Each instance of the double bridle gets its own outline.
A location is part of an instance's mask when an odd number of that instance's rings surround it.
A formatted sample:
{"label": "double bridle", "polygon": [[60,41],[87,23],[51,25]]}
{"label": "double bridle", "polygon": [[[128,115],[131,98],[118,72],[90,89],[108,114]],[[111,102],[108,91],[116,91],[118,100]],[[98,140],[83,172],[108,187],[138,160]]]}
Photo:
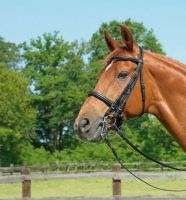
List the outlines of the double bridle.
{"label": "double bridle", "polygon": [[142,111],[140,115],[140,116],[144,113],[145,109],[145,88],[143,74],[143,57],[144,55],[143,50],[140,46],[139,49],[139,54],[138,58],[129,57],[125,56],[113,56],[109,62],[107,66],[112,63],[118,61],[129,61],[134,63],[137,64],[136,70],[135,71],[127,86],[124,89],[118,98],[114,101],[111,100],[105,96],[98,92],[94,91],[90,92],[87,96],[93,96],[103,102],[109,107],[107,111],[105,113],[102,120],[101,125],[102,126],[101,135],[103,139],[108,146],[111,150],[117,160],[126,171],[127,171],[136,178],[146,184],[153,188],[165,191],[184,192],[186,191],[186,190],[182,190],[168,189],[155,186],[137,176],[125,166],[123,162],[118,155],[115,148],[113,146],[110,141],[108,137],[108,118],[114,119],[114,123],[112,125],[111,129],[115,131],[119,136],[122,140],[126,141],[135,151],[139,153],[146,158],[151,160],[156,163],[168,168],[180,171],[186,171],[185,169],[182,169],[174,167],[160,161],[158,161],[153,158],[136,147],[126,136],[126,135],[121,132],[121,128],[123,121],[123,112],[126,105],[128,99],[136,83],[138,78],[140,78],[141,95],[142,99]]}
{"label": "double bridle", "polygon": [[108,109],[105,113],[103,118],[102,127],[102,134],[107,131],[107,120],[111,115],[112,113],[112,119],[114,119],[114,124],[113,122],[112,128],[113,130],[120,129],[123,122],[123,111],[126,105],[128,99],[137,81],[138,77],[140,77],[141,94],[142,98],[142,109],[141,116],[144,112],[145,108],[145,88],[143,74],[143,50],[140,46],[139,49],[139,54],[138,58],[129,57],[125,56],[113,56],[110,60],[108,64],[108,65],[114,62],[119,61],[129,61],[134,63],[138,65],[133,75],[128,84],[124,89],[118,98],[114,101],[111,100],[105,96],[100,93],[93,91],[88,94],[88,96],[93,96],[95,97],[106,104],[109,108]]}

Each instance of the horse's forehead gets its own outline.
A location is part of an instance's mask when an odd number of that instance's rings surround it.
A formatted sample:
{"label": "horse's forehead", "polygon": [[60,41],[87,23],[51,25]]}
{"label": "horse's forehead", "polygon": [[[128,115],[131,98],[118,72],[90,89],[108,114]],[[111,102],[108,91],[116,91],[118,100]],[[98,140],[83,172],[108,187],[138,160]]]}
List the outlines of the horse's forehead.
{"label": "horse's forehead", "polygon": [[[109,62],[113,56],[117,56],[120,55],[120,56],[124,55],[124,52],[122,48],[121,49],[117,49],[110,53],[104,60],[105,63],[109,63]],[[105,67],[103,71],[106,71],[112,66],[113,62],[110,63],[110,64]]]}

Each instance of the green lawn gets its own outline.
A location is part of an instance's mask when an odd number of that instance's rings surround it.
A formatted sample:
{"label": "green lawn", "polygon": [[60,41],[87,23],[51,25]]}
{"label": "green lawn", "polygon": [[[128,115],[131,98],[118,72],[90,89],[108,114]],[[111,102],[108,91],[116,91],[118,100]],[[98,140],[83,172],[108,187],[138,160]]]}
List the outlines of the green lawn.
{"label": "green lawn", "polygon": [[[67,180],[43,181],[32,181],[32,197],[42,197],[73,196],[112,196],[112,183],[110,179],[98,179],[96,178],[94,179]],[[177,193],[159,191],[151,188],[136,180],[126,180],[122,182],[122,195],[125,196],[151,195],[160,195],[175,194]],[[21,183],[17,184],[0,184],[0,199],[11,198],[17,198],[21,197]],[[179,189],[186,189],[186,180],[148,180],[153,184],[160,187]],[[186,195],[186,192],[182,192],[181,195]]]}

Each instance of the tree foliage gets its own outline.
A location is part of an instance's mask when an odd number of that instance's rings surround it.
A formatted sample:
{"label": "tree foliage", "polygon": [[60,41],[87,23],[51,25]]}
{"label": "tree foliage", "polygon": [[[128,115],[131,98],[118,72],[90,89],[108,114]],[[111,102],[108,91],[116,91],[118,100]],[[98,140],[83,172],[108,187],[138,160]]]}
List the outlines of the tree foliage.
{"label": "tree foliage", "polygon": [[11,69],[17,69],[18,66],[17,66],[20,60],[19,47],[20,46],[13,43],[5,41],[4,38],[0,37],[0,66],[6,66]]}
{"label": "tree foliage", "polygon": [[29,142],[33,139],[35,130],[34,126],[35,120],[35,112],[31,105],[31,96],[28,90],[28,82],[20,76],[20,74],[10,70],[6,67],[1,66],[0,71],[0,95],[1,93],[0,100],[0,146],[1,162],[4,164],[8,164],[10,161],[15,163],[19,162],[19,154],[21,146],[24,142]]}
{"label": "tree foliage", "polygon": [[36,142],[39,145],[43,144],[48,150],[53,151],[62,149],[65,141],[63,139],[66,133],[72,130],[72,123],[74,118],[77,113],[85,95],[83,91],[86,91],[86,86],[83,81],[86,81],[83,58],[84,46],[80,46],[77,42],[69,43],[64,41],[62,37],[56,31],[53,35],[47,33],[36,39],[31,40],[30,44],[23,44],[23,61],[25,62],[24,75],[30,80],[33,92],[33,104],[37,111],[37,119],[36,130],[38,138]]}

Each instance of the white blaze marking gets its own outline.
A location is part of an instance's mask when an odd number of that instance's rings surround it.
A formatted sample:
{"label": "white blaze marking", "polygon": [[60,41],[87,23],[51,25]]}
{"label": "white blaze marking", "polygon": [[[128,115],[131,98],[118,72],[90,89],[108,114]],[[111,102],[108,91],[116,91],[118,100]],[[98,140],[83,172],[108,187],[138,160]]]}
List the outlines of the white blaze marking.
{"label": "white blaze marking", "polygon": [[113,61],[106,67],[105,71],[107,71],[112,65],[114,61]]}

